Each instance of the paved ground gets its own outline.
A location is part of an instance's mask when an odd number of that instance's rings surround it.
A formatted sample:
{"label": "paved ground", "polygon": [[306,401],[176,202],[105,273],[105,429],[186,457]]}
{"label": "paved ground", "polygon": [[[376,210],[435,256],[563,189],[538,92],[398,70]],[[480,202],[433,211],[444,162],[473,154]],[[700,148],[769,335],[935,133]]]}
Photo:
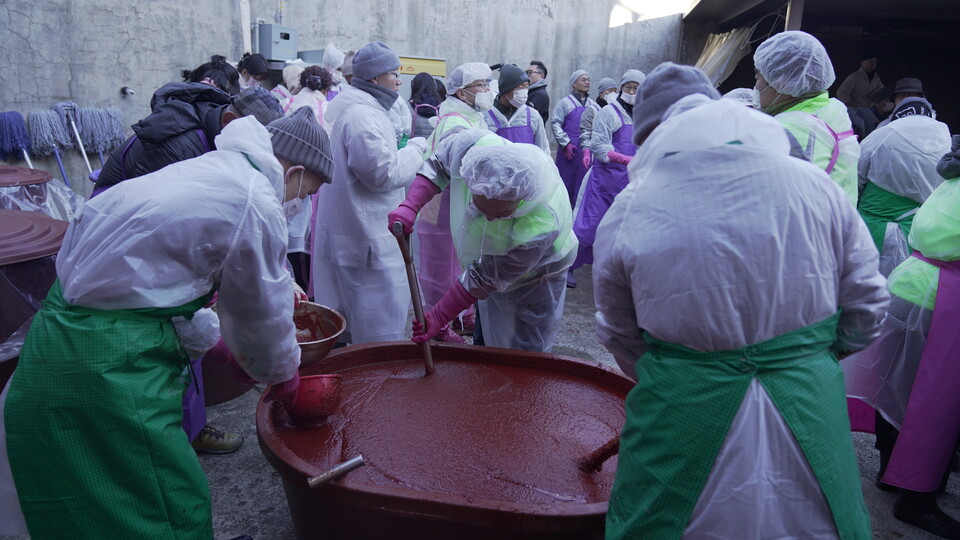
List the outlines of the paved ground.
{"label": "paved ground", "polygon": [[[200,456],[201,463],[209,479],[213,506],[214,529],[217,540],[229,539],[239,535],[250,535],[256,540],[276,540],[293,538],[294,532],[279,478],[261,454],[256,438],[254,414],[261,386],[235,400],[209,409],[209,422],[218,427],[243,434],[246,440],[241,450],[226,456]],[[578,271],[579,287],[568,291],[565,315],[555,352],[583,358],[589,358],[613,364],[613,358],[595,341],[593,316],[593,295],[588,267]],[[871,435],[854,434],[864,494],[871,514],[875,539],[924,539],[936,537],[893,519],[891,509],[895,495],[878,490],[872,483],[877,470],[877,456]],[[954,516],[960,516],[960,486],[955,475],[940,502],[941,506]]]}

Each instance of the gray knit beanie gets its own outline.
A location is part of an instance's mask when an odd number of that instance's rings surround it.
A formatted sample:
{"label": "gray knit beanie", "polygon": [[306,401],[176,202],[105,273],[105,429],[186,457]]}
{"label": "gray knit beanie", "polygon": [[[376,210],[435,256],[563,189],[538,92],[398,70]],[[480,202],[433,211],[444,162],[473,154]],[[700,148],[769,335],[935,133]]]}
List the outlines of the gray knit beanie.
{"label": "gray knit beanie", "polygon": [[401,65],[398,55],[385,44],[379,41],[369,43],[360,49],[353,58],[352,68],[353,77],[361,80],[368,81],[388,72],[398,69]]}
{"label": "gray knit beanie", "polygon": [[321,127],[314,116],[313,110],[309,107],[302,107],[287,117],[276,120],[265,126],[271,135],[274,154],[296,165],[302,165],[309,171],[319,176],[326,184],[332,181],[333,168],[332,151],[329,139],[326,133]]}
{"label": "gray knit beanie", "polygon": [[635,82],[641,86],[646,78],[646,75],[642,71],[635,69],[628,69],[622,76],[619,83],[618,90],[622,89],[625,84],[629,82]]}
{"label": "gray knit beanie", "polygon": [[498,80],[499,96],[509,92],[524,82],[529,82],[529,78],[521,68],[513,64],[505,64],[500,67],[500,72]]}
{"label": "gray knit beanie", "polygon": [[603,77],[600,81],[598,85],[598,95],[603,93],[609,90],[618,88],[616,82],[613,78],[607,77]]}
{"label": "gray knit beanie", "polygon": [[588,74],[586,71],[581,69],[582,70],[577,70],[570,75],[569,83],[571,87],[577,80],[579,78],[584,75]]}
{"label": "gray knit beanie", "polygon": [[633,111],[634,129],[633,142],[639,146],[660,123],[663,115],[669,107],[685,96],[696,94],[702,94],[712,99],[720,99],[720,95],[704,72],[692,66],[680,65],[669,62],[663,62],[648,75],[638,91],[637,101]]}

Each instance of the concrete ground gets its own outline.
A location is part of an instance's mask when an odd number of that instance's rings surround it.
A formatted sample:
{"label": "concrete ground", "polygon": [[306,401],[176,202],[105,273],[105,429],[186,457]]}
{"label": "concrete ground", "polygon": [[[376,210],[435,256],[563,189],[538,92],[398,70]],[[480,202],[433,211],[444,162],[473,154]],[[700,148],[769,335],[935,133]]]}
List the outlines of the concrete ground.
{"label": "concrete ground", "polygon": [[[209,480],[212,498],[214,531],[217,540],[229,539],[241,535],[249,535],[256,540],[276,540],[294,538],[294,531],[279,476],[265,460],[257,443],[254,413],[262,386],[258,386],[237,399],[208,409],[209,423],[222,429],[241,433],[245,439],[244,445],[235,453],[223,456],[200,455],[200,461]],[[594,331],[594,307],[590,267],[577,270],[578,288],[568,290],[564,319],[554,352],[567,355],[597,360],[614,365],[612,356],[596,342]],[[895,520],[892,515],[892,505],[896,495],[878,490],[872,483],[878,467],[878,458],[873,446],[873,436],[856,433],[854,437],[865,499],[871,515],[874,535],[876,539],[926,539],[935,537],[918,529]],[[960,488],[954,475],[940,501],[941,507],[955,517],[960,516]]]}

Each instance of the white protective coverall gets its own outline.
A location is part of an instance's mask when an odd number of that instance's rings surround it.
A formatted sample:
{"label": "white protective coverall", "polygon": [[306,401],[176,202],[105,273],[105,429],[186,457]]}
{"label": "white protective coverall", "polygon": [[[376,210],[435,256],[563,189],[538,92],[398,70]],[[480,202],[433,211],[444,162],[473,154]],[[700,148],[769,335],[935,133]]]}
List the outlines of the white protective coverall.
{"label": "white protective coverall", "polygon": [[605,163],[610,162],[607,153],[615,150],[612,140],[614,133],[624,125],[633,125],[632,114],[626,112],[621,104],[614,98],[594,116],[592,135],[590,139],[590,149],[595,159]]}
{"label": "white protective coverall", "polygon": [[[507,119],[505,115],[497,108],[493,107],[488,111],[483,114],[488,129],[494,132],[501,128],[523,127],[528,125],[527,121],[528,115],[530,120],[529,124],[534,136],[534,143],[549,155],[550,151],[549,141],[547,135],[546,128],[537,111],[528,105],[524,104],[521,107],[517,108],[511,118]],[[495,116],[497,121],[495,122],[491,114]]]}
{"label": "white protective coverall", "polygon": [[[576,254],[577,240],[572,231],[572,215],[562,183],[551,158],[535,145],[511,143],[485,130],[470,129],[445,138],[419,171],[441,189],[450,184],[451,200],[451,230],[460,263],[464,270],[459,281],[470,294],[479,299],[482,332],[486,345],[500,347],[547,352],[553,347],[563,310],[566,288],[566,273]],[[517,183],[527,183],[529,194],[510,218],[490,221],[471,204],[472,195],[478,189],[467,186],[484,183],[483,178],[511,175]]]}
{"label": "white protective coverall", "polygon": [[343,339],[353,344],[404,339],[410,300],[404,265],[396,240],[385,226],[388,213],[399,205],[422,162],[422,145],[411,144],[398,151],[396,135],[387,111],[369,94],[352,86],[347,86],[328,106],[327,116],[334,124],[332,140],[334,163],[333,181],[319,198],[315,223],[315,250],[312,256],[313,283],[316,301],[344,314],[347,324]]}
{"label": "white protective coverall", "polygon": [[[789,157],[789,142],[779,122],[730,100],[711,101],[703,96],[688,96],[670,108],[630,164],[631,184],[618,195],[598,229],[594,267],[598,338],[614,356],[625,373],[635,378],[635,363],[649,349],[642,334],[701,351],[731,350],[767,340],[821,321],[841,310],[836,343],[845,350],[863,349],[877,334],[889,300],[877,268],[877,253],[861,219],[837,185],[814,165]],[[803,538],[835,538],[837,533],[831,512],[802,450],[763,386],[754,377],[730,427],[684,532],[685,538],[788,538],[803,530]]]}

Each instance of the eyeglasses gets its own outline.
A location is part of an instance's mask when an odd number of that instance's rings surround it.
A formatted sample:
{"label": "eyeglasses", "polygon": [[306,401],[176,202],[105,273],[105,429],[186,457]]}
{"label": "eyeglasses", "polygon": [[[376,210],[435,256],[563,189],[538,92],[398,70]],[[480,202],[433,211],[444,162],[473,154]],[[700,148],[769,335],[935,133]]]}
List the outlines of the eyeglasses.
{"label": "eyeglasses", "polygon": [[477,83],[464,87],[464,89],[468,89],[479,88],[485,90],[489,90],[490,86],[488,82],[480,82],[482,83]]}
{"label": "eyeglasses", "polygon": [[529,76],[535,74],[540,74],[542,73],[538,70],[526,70],[525,72],[527,76]]}

